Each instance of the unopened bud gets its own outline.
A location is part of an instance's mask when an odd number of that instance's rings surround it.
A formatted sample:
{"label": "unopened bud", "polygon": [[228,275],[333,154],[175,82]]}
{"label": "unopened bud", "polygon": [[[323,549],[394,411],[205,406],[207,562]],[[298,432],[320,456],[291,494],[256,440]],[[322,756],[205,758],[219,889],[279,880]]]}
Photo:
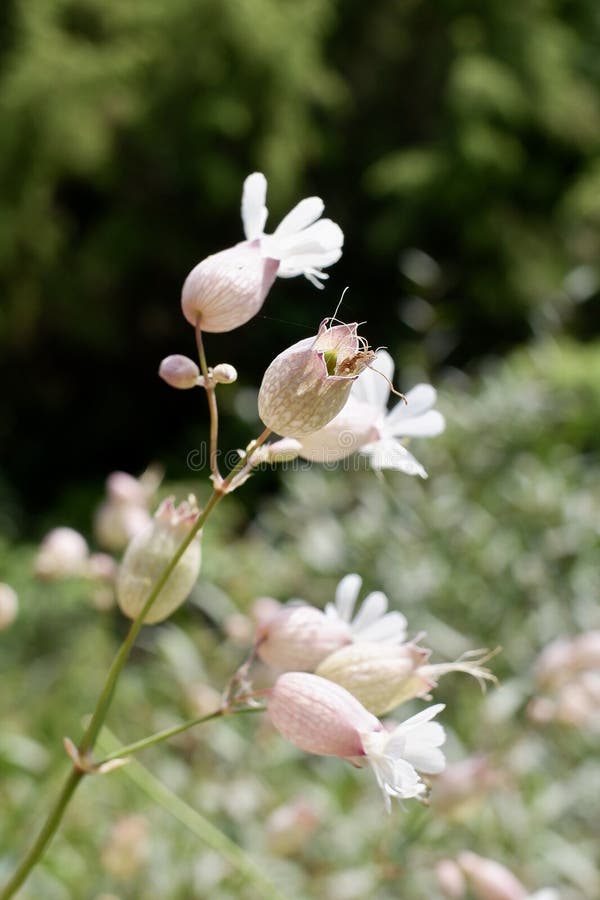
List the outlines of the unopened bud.
{"label": "unopened bud", "polygon": [[18,596],[12,587],[4,583],[0,583],[0,631],[9,627],[16,618],[18,611]]}
{"label": "unopened bud", "polygon": [[[132,540],[126,551],[117,580],[117,599],[122,612],[131,619],[135,619],[145,604],[152,589],[170,562],[185,536],[195,524],[199,514],[193,498],[176,508],[171,497],[161,504],[149,526]],[[164,620],[182,604],[192,591],[200,570],[201,550],[199,539],[195,538],[186,549],[144,619],[144,623],[151,624]]]}
{"label": "unopened bud", "polygon": [[220,363],[212,369],[212,377],[215,382],[221,384],[229,384],[233,383],[237,380],[238,376],[237,370],[232,365],[225,363]]}
{"label": "unopened bud", "polygon": [[258,655],[263,661],[274,668],[284,671],[314,671],[321,661],[334,651],[351,641],[351,632],[346,623],[326,617],[322,611],[308,605],[287,606],[265,623],[259,631],[257,646]]}
{"label": "unopened bud", "polygon": [[254,451],[251,458],[251,463],[253,467],[266,463],[272,464],[292,461],[298,457],[302,446],[299,441],[293,438],[281,438],[283,439],[270,443],[264,444]]}
{"label": "unopened bud", "polygon": [[168,384],[172,387],[178,389],[189,389],[197,386],[199,382],[200,372],[198,366],[189,358],[183,355],[176,354],[169,356],[162,360],[159,367],[159,376]]}
{"label": "unopened bud", "polygon": [[357,335],[357,324],[329,326],[326,319],[321,325],[316,336],[302,340],[278,355],[266,371],[259,391],[258,404],[260,417],[266,426],[276,433],[290,437],[299,437],[316,431],[328,423],[344,407],[353,383],[358,376],[376,356]]}
{"label": "unopened bud", "polygon": [[66,527],[58,527],[50,531],[43,540],[38,551],[35,562],[36,576],[51,580],[82,575],[85,571],[88,557],[88,546],[83,536],[73,529]]}
{"label": "unopened bud", "polygon": [[393,645],[380,642],[356,642],[337,650],[321,662],[315,673],[339,684],[349,691],[372,713],[379,716],[392,710],[406,699],[407,686],[413,682],[415,670],[427,658],[429,651],[412,644]]}

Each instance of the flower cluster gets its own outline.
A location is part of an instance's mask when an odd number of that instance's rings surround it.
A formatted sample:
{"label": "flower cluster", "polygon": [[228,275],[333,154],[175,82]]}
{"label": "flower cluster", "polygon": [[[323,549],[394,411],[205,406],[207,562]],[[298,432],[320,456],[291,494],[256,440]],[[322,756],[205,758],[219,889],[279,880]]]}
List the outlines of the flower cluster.
{"label": "flower cluster", "polygon": [[391,797],[425,799],[428,789],[420,774],[436,774],[444,770],[444,757],[440,748],[446,738],[442,726],[431,721],[444,707],[437,703],[399,724],[384,723],[378,718],[410,699],[427,698],[441,676],[454,671],[467,672],[483,683],[494,678],[482,664],[487,656],[479,652],[451,663],[429,664],[430,650],[407,638],[407,619],[398,611],[388,611],[388,598],[380,591],[369,593],[357,614],[353,615],[362,583],[359,576],[351,573],[339,582],[334,601],[321,611],[298,600],[270,611],[258,625],[255,650],[262,661],[280,672],[269,692],[268,712],[274,725],[281,734],[305,752],[342,757],[357,766],[371,765],[389,808]]}

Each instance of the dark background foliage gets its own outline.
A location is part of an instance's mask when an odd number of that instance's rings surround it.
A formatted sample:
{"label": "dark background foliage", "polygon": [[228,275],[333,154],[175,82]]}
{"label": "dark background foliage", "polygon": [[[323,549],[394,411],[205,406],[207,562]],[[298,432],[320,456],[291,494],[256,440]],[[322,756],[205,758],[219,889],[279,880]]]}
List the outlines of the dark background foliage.
{"label": "dark background foliage", "polygon": [[[440,378],[458,369],[474,370],[485,359],[543,334],[567,331],[584,340],[598,333],[597,295],[600,231],[600,12],[595,1],[473,0],[373,0],[368,5],[354,0],[144,0],[132,5],[113,0],[5,0],[0,14],[0,342],[2,386],[0,497],[7,531],[39,533],[49,506],[72,510],[74,523],[82,525],[89,509],[81,483],[98,492],[103,476],[114,467],[139,472],[153,457],[166,461],[171,477],[185,474],[186,452],[202,440],[206,419],[196,397],[174,394],[155,377],[160,358],[171,352],[192,353],[193,337],[178,308],[183,277],[199,259],[240,239],[239,200],[243,177],[258,168],[269,177],[270,226],[299,198],[317,192],[346,233],[346,250],[322,294],[300,279],[277,282],[259,317],[234,333],[209,340],[210,361],[228,360],[239,368],[242,384],[255,385],[274,353],[309,333],[335,306],[345,285],[344,318],[368,318],[367,334],[374,345],[388,345],[399,361],[404,387],[425,372]],[[236,447],[247,436],[249,424],[234,420],[225,442]]]}

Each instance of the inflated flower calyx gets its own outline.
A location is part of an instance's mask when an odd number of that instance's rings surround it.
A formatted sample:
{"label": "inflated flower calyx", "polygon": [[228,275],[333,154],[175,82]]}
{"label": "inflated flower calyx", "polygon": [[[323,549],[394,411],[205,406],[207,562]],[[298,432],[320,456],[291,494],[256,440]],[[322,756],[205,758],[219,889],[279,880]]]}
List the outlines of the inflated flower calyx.
{"label": "inflated flower calyx", "polygon": [[344,406],[354,381],[375,357],[362,337],[357,336],[357,323],[332,325],[327,318],[321,323],[317,335],[300,341],[277,356],[265,372],[259,392],[258,403],[260,418],[267,427],[278,434],[294,438],[314,432],[326,425]]}
{"label": "inflated flower calyx", "polygon": [[335,682],[348,690],[371,712],[376,715],[384,715],[404,701],[407,693],[412,693],[416,670],[429,657],[429,651],[414,644],[404,644],[396,645],[391,643],[359,641],[336,651],[322,661],[316,670],[316,674]]}
{"label": "inflated flower calyx", "polygon": [[[185,537],[197,521],[198,513],[195,498],[191,497],[176,508],[171,496],[161,504],[149,526],[132,540],[125,553],[117,580],[117,599],[122,612],[131,619],[135,619],[143,607],[153,587],[162,574]],[[196,535],[176,565],[165,585],[144,618],[146,625],[162,621],[174,612],[187,599],[193,588],[199,574],[201,562],[200,535]]]}
{"label": "inflated flower calyx", "polygon": [[283,671],[312,671],[331,653],[349,643],[352,639],[350,629],[345,623],[327,618],[322,611],[307,605],[301,604],[285,606],[259,629],[257,639],[257,652],[262,661],[276,669]]}
{"label": "inflated flower calyx", "polygon": [[259,240],[242,242],[230,248],[210,256],[203,260],[189,273],[183,286],[181,302],[184,315],[190,324],[200,327],[204,332],[217,333],[230,331],[246,323],[259,311],[276,277],[280,261],[262,256]]}
{"label": "inflated flower calyx", "polygon": [[169,385],[174,388],[183,390],[190,389],[199,385],[200,373],[199,369],[194,361],[183,355],[175,354],[169,356],[162,360],[159,369],[159,376]]}

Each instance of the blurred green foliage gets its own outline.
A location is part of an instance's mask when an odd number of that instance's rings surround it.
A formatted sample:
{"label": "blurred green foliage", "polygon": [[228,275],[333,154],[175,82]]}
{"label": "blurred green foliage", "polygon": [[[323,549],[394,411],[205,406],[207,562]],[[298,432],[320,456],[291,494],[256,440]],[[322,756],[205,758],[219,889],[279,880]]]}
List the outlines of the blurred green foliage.
{"label": "blurred green foliage", "polygon": [[113,467],[140,471],[153,455],[167,459],[181,476],[190,442],[189,407],[156,382],[157,363],[166,353],[191,351],[192,337],[178,310],[178,294],[185,274],[200,258],[241,238],[237,206],[243,177],[256,167],[268,173],[273,223],[301,195],[318,192],[346,232],[346,251],[323,295],[297,281],[276,284],[261,317],[225,339],[215,338],[212,352],[237,364],[247,380],[255,383],[276,350],[306,334],[334,308],[344,285],[352,286],[342,313],[362,319],[368,309],[371,343],[386,341],[408,370],[471,365],[530,337],[567,328],[586,339],[598,329],[597,313],[586,300],[597,296],[600,234],[600,16],[594,0],[555,3],[532,0],[442,0],[433,4],[415,0],[345,0],[142,0],[131,5],[112,0],[6,0],[0,12],[0,375],[6,387],[0,436],[7,487],[0,486],[2,505],[13,508],[13,530],[39,528],[39,509],[59,501],[67,483],[98,478]]}
{"label": "blurred green foliage", "polygon": [[[352,569],[364,575],[364,589],[385,589],[393,607],[404,610],[412,633],[425,630],[436,661],[451,659],[469,648],[502,644],[504,650],[492,664],[502,683],[483,697],[474,681],[458,674],[445,678],[434,696],[448,704],[443,714],[450,762],[483,752],[502,777],[485,795],[455,809],[398,807],[391,818],[379,814],[380,797],[372,775],[338,761],[306,756],[285,743],[256,717],[202,727],[140,757],[156,775],[243,846],[288,896],[295,898],[441,900],[432,871],[436,861],[467,848],[505,862],[531,889],[559,885],[561,900],[593,900],[599,895],[596,797],[600,778],[595,733],[558,725],[536,726],[526,717],[526,704],[535,691],[531,671],[538,652],[555,637],[600,627],[598,570],[600,483],[600,345],[549,340],[493,366],[474,381],[445,389],[439,403],[449,422],[446,435],[411,447],[430,473],[428,482],[388,473],[381,482],[362,466],[327,471],[317,466],[282,474],[282,493],[265,501],[249,523],[236,495],[227,499],[205,530],[203,572],[190,602],[163,626],[146,629],[123,680],[108,724],[126,742],[193,714],[208,685],[219,690],[244,656],[244,642],[230,641],[232,614],[247,612],[256,595],[299,596],[319,606],[330,600],[338,579]],[[85,583],[38,585],[30,577],[31,549],[7,546],[0,577],[20,590],[23,613],[1,640],[0,667],[4,703],[0,753],[0,876],[31,827],[32,812],[45,807],[65,766],[60,740],[89,709],[124,624],[119,614],[93,610]],[[22,896],[66,900],[113,894],[122,900],[254,898],[261,895],[134,786],[123,771],[85,782],[46,861]],[[319,827],[294,853],[281,855],[274,849],[266,822],[273,809],[300,796],[318,813]],[[143,817],[148,855],[136,866],[133,852],[114,856],[114,822],[132,814]]]}

